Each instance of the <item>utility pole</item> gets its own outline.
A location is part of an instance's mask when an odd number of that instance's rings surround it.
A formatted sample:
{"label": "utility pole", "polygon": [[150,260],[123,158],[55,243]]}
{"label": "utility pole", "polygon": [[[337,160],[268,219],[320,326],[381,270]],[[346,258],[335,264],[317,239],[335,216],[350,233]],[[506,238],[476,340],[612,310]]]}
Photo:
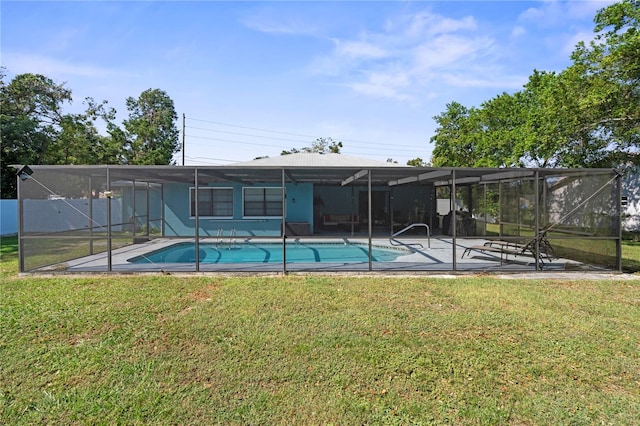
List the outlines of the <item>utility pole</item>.
{"label": "utility pole", "polygon": [[183,113],[182,130],[182,166],[186,165],[185,164],[185,122],[186,116],[185,118],[185,113]]}

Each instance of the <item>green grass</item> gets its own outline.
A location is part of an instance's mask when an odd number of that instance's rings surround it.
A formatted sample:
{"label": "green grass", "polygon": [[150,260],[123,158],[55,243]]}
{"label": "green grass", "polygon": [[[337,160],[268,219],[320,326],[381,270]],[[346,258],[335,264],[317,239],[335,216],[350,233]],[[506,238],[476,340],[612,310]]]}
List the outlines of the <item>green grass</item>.
{"label": "green grass", "polygon": [[630,272],[640,272],[640,241],[623,241],[622,252],[623,257],[622,260],[623,269]]}
{"label": "green grass", "polygon": [[640,280],[499,280],[488,277],[460,277],[456,279],[330,276],[245,277],[161,276],[17,277],[15,248],[2,239],[0,318],[0,424],[492,424],[638,424],[640,405]]}

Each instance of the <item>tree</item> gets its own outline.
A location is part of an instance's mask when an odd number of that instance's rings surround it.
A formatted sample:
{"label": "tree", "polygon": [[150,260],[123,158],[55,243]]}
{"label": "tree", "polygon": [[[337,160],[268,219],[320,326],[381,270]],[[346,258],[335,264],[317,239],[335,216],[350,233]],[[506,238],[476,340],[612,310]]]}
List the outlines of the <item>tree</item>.
{"label": "tree", "polygon": [[87,98],[84,103],[87,107],[86,114],[69,114],[62,117],[61,124],[61,131],[57,138],[52,142],[44,158],[44,163],[49,164],[121,164],[123,140],[111,135],[107,136],[101,136],[95,126],[95,122],[100,118],[106,122],[108,131],[115,133],[116,126],[113,122],[115,115],[115,109],[106,107],[107,102],[96,103],[93,98]]}
{"label": "tree", "polygon": [[472,128],[475,133],[474,139],[474,167],[515,167],[522,166],[522,160],[525,149],[522,136],[522,125],[527,112],[524,108],[522,96],[518,93],[514,95],[503,93],[482,104],[480,108],[473,111],[472,120],[473,124]]}
{"label": "tree", "polygon": [[112,136],[125,138],[124,160],[126,164],[147,165],[154,165],[173,164],[172,157],[179,150],[178,131],[175,123],[177,119],[173,101],[164,91],[157,89],[149,89],[141,93],[139,99],[127,98],[126,103],[129,114],[129,119],[123,122],[125,130],[124,135],[113,129]]}
{"label": "tree", "polygon": [[630,162],[640,163],[639,153],[640,149],[640,0],[625,0],[602,9],[595,15],[595,27],[596,37],[588,46],[580,42],[572,55],[573,65],[565,72],[565,76],[581,98],[580,106],[580,115],[588,119],[581,123],[584,131],[588,132],[593,142],[593,164],[600,166],[615,166]]}
{"label": "tree", "polygon": [[556,167],[562,164],[562,151],[566,149],[572,131],[575,127],[575,114],[574,107],[570,104],[571,98],[558,75],[554,73],[542,72],[535,70],[522,91],[518,93],[521,101],[522,126],[519,130],[521,135],[521,151],[525,165],[541,167]]}
{"label": "tree", "polygon": [[2,139],[1,158],[1,198],[15,198],[17,190],[15,172],[9,165],[14,164],[41,164],[50,146],[60,134],[64,117],[61,111],[63,103],[71,101],[71,91],[65,88],[63,84],[55,84],[51,79],[39,74],[22,74],[15,77],[7,86],[4,82],[5,71],[0,68],[0,134]]}
{"label": "tree", "polygon": [[458,102],[453,102],[446,105],[446,111],[439,115],[432,118],[439,124],[434,136],[431,137],[430,142],[436,144],[432,154],[432,164],[437,167],[440,166],[468,166],[473,164],[474,153],[473,140],[471,136],[471,121],[470,117],[473,111],[468,109]]}
{"label": "tree", "polygon": [[595,17],[597,38],[587,46],[583,43],[578,44],[572,56],[573,64],[559,74],[534,71],[522,91],[511,94],[504,93],[484,103],[478,108],[469,109],[455,102],[447,105],[447,110],[434,118],[439,125],[430,142],[435,144],[432,161],[437,166],[498,167],[532,165],[543,167],[615,167],[630,163],[640,164],[640,0],[626,0],[600,10]]}
{"label": "tree", "polygon": [[[412,159],[407,161],[406,165],[416,167],[424,167],[428,166],[428,163],[422,160],[422,158],[418,157],[414,159]],[[390,162],[391,158],[386,161]]]}
{"label": "tree", "polygon": [[338,141],[335,141],[330,137],[327,138],[321,137],[314,141],[310,147],[305,147],[300,149],[294,148],[290,150],[283,150],[280,155],[285,155],[303,152],[310,153],[322,153],[320,154],[329,153],[340,153],[340,150],[343,146],[342,142]]}

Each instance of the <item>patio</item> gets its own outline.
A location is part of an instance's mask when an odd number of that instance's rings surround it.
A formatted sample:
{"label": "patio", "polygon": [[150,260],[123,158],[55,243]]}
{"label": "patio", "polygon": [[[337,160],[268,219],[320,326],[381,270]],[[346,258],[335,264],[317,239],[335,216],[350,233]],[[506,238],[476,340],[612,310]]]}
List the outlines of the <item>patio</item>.
{"label": "patio", "polygon": [[[403,239],[399,242],[390,243],[390,239],[372,238],[372,247],[381,248],[396,248],[405,252],[394,261],[372,261],[370,270],[369,261],[355,262],[322,262],[304,263],[287,261],[285,266],[282,262],[246,263],[213,263],[201,262],[197,267],[195,262],[135,264],[129,260],[138,257],[144,257],[150,253],[178,244],[195,242],[188,239],[154,239],[140,244],[130,245],[114,250],[111,257],[111,272],[123,273],[146,272],[177,273],[197,272],[266,273],[291,272],[408,272],[428,271],[433,272],[461,271],[492,272],[527,272],[536,271],[536,262],[534,257],[525,255],[504,257],[496,253],[486,253],[475,251],[463,256],[466,250],[493,240],[485,240],[458,238],[455,245],[455,266],[452,260],[454,248],[453,239],[436,237],[430,240],[430,249],[426,238]],[[38,272],[67,272],[71,273],[108,272],[108,257],[105,252],[38,269]],[[546,271],[555,271],[599,270],[590,265],[562,258],[554,258],[544,262],[539,270]],[[287,245],[306,244],[368,244],[368,240],[361,238],[329,238],[299,238],[288,240]],[[281,239],[259,239],[261,243],[277,244],[282,251]],[[201,245],[219,242],[215,239],[201,239]],[[250,243],[251,238],[231,244],[238,245]],[[224,240],[221,244],[224,251],[224,244],[230,244]]]}

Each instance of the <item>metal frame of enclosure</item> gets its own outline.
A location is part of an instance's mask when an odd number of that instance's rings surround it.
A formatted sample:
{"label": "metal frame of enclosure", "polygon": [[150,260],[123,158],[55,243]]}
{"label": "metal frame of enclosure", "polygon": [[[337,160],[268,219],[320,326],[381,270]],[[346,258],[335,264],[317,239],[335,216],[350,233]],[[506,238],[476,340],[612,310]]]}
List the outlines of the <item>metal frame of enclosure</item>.
{"label": "metal frame of enclosure", "polygon": [[[397,166],[378,167],[228,166],[40,166],[18,167],[19,233],[19,271],[37,273],[177,271],[182,272],[297,272],[353,271],[357,272],[458,271],[484,272],[570,270],[621,271],[621,175],[614,169],[540,169],[428,168]],[[202,262],[200,245],[206,242],[229,243],[264,240],[282,244],[282,261],[275,264],[219,264]],[[369,253],[368,261],[355,264],[298,264],[287,258],[287,246],[302,241],[339,241],[360,243]],[[122,260],[163,244],[186,242],[195,245],[194,258],[181,265],[137,264]],[[410,261],[376,262],[371,249],[382,243],[415,254]],[[342,222],[329,224],[330,218],[342,217]],[[528,245],[529,254],[517,250]]]}

